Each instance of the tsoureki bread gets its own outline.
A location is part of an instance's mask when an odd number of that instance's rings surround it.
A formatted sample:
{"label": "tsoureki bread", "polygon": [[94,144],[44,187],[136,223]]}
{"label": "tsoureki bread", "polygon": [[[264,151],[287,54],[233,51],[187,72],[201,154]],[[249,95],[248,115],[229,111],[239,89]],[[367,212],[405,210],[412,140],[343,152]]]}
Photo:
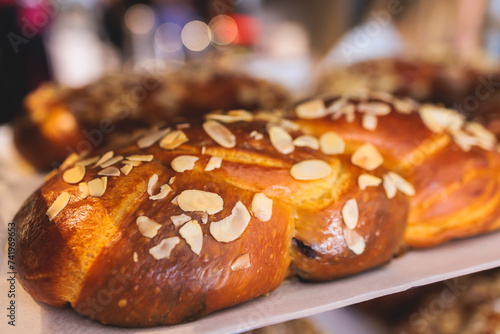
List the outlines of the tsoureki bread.
{"label": "tsoureki bread", "polygon": [[111,143],[122,141],[130,136],[133,131],[159,123],[166,119],[182,121],[219,109],[225,110],[236,109],[256,110],[283,107],[289,98],[288,93],[278,85],[240,73],[205,64],[189,67],[170,73],[119,73],[109,74],[95,82],[80,88],[67,88],[48,82],[28,95],[24,102],[24,115],[14,123],[15,144],[22,156],[39,170],[50,170],[59,164],[71,153],[92,152]]}
{"label": "tsoureki bread", "polygon": [[59,307],[69,303],[76,311],[103,323],[124,326],[149,326],[193,320],[214,311],[244,302],[273,290],[292,272],[303,280],[322,281],[356,273],[388,262],[405,242],[414,247],[427,247],[453,239],[479,234],[500,227],[500,158],[495,137],[480,125],[466,122],[455,111],[375,93],[370,95],[316,99],[301,103],[286,118],[274,113],[252,113],[237,111],[209,115],[203,120],[153,130],[144,136],[119,147],[104,149],[91,157],[70,156],[24,204],[16,216],[19,282],[35,299]]}

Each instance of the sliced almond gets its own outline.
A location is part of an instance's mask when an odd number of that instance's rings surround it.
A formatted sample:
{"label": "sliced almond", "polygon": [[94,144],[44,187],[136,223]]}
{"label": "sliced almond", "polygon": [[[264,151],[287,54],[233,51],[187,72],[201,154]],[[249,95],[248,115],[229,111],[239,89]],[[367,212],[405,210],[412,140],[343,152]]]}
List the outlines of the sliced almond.
{"label": "sliced almond", "polygon": [[392,103],[394,99],[394,96],[386,92],[380,91],[372,91],[370,92],[369,93],[369,98],[374,99],[375,99],[388,103]]}
{"label": "sliced almond", "polygon": [[150,178],[148,182],[147,194],[148,193],[151,197],[153,194],[153,189],[155,186],[158,180],[158,176],[157,174],[153,174]]}
{"label": "sliced almond", "polygon": [[176,177],[174,176],[170,178],[168,182],[171,186],[174,182]]}
{"label": "sliced almond", "polygon": [[359,112],[364,113],[365,113],[376,116],[382,116],[390,114],[391,110],[391,108],[388,104],[381,102],[360,102],[357,107]]}
{"label": "sliced almond", "polygon": [[149,238],[152,238],[156,236],[158,231],[162,226],[162,225],[151,219],[145,216],[139,216],[136,220],[136,222],[138,229],[141,234],[142,235]]}
{"label": "sliced almond", "polygon": [[96,197],[100,197],[104,194],[107,187],[107,177],[103,177],[101,178],[97,178],[92,180],[88,182],[88,187],[90,196]]}
{"label": "sliced almond", "polygon": [[209,120],[203,123],[203,128],[208,135],[213,140],[218,144],[226,148],[230,148],[234,147],[236,143],[236,139],[234,135],[230,130],[220,123],[213,120]]}
{"label": "sliced almond", "polygon": [[419,108],[419,113],[423,122],[429,130],[435,133],[440,133],[446,130],[452,131],[453,130],[459,130],[463,125],[465,121],[465,118],[457,112],[453,110],[440,107],[432,105],[424,105]]}
{"label": "sliced almond", "polygon": [[401,176],[399,174],[392,172],[390,172],[386,174],[392,179],[394,184],[399,191],[408,196],[414,196],[415,194],[415,190],[413,186],[406,180]]}
{"label": "sliced almond", "polygon": [[210,225],[210,232],[215,239],[219,242],[230,242],[235,240],[240,237],[245,230],[251,218],[250,214],[244,204],[240,201],[238,201],[232,210],[231,214],[225,218],[217,222],[212,222]]}
{"label": "sliced almond", "polygon": [[344,235],[348,248],[352,251],[357,255],[359,255],[363,253],[365,249],[366,245],[365,241],[357,232],[350,229],[344,229]]}
{"label": "sliced almond", "polygon": [[166,136],[171,130],[170,128],[165,128],[167,129],[158,129],[150,132],[145,135],[138,140],[137,143],[138,147],[142,149],[150,147],[160,140],[162,138]]}
{"label": "sliced almond", "polygon": [[203,243],[203,233],[201,228],[199,224],[196,220],[191,220],[183,225],[179,230],[179,233],[185,240],[195,254],[199,255],[201,251]]}
{"label": "sliced almond", "polygon": [[376,115],[366,114],[362,116],[362,127],[367,130],[372,131],[374,131],[377,127],[378,120]]}
{"label": "sliced almond", "polygon": [[349,101],[347,98],[343,97],[334,101],[327,109],[327,113],[332,114],[337,113],[349,103]]}
{"label": "sliced almond", "polygon": [[317,159],[311,159],[302,161],[292,166],[290,172],[293,178],[297,180],[315,180],[323,178],[330,175],[332,171],[331,167],[324,161]]}
{"label": "sliced almond", "polygon": [[298,137],[293,140],[293,145],[297,147],[308,147],[314,150],[319,150],[319,140],[312,136],[308,135],[303,135]]}
{"label": "sliced almond", "polygon": [[271,143],[275,149],[279,152],[283,154],[288,154],[294,151],[293,139],[287,131],[282,128],[278,126],[273,126],[268,130],[269,134]]}
{"label": "sliced almond", "polygon": [[124,160],[120,162],[125,165],[129,165],[133,167],[136,167],[141,165],[143,163],[140,161],[136,161]]}
{"label": "sliced almond", "polygon": [[157,200],[164,199],[172,190],[172,189],[169,185],[165,184],[160,187],[160,191],[158,194],[150,196],[149,199],[152,200]]}
{"label": "sliced almond", "polygon": [[134,252],[133,255],[133,259],[134,263],[137,263],[138,261],[138,256],[137,252]]}
{"label": "sliced almond", "polygon": [[208,192],[200,190],[185,190],[180,194],[178,196],[177,201],[179,206],[182,210],[187,212],[196,211],[203,211],[209,214],[214,214],[221,211],[223,208],[223,201],[221,197],[216,193]]}
{"label": "sliced almond", "polygon": [[454,141],[463,151],[467,152],[474,146],[479,144],[479,140],[476,137],[472,136],[461,130],[452,130],[451,133],[452,137]]}
{"label": "sliced almond", "polygon": [[252,202],[252,211],[255,217],[261,221],[266,222],[270,220],[272,216],[273,200],[269,198],[263,193],[258,193],[254,195]]}
{"label": "sliced almond", "polygon": [[382,182],[382,181],[383,180],[378,177],[372,175],[366,174],[361,174],[358,178],[358,185],[362,191],[363,190],[367,188],[365,187],[375,187],[379,186]]}
{"label": "sliced almond", "polygon": [[159,146],[164,149],[169,150],[173,150],[189,140],[185,133],[181,130],[176,130],[169,133],[160,141]]}
{"label": "sliced almond", "polygon": [[82,198],[85,198],[89,196],[89,191],[87,183],[83,182],[81,183],[79,183],[79,189],[82,194]]}
{"label": "sliced almond", "polygon": [[99,160],[99,156],[94,156],[96,157],[93,157],[78,161],[77,164],[85,167],[95,163]]}
{"label": "sliced almond", "polygon": [[153,160],[154,156],[154,155],[150,154],[152,155],[133,155],[126,157],[127,160],[132,161],[145,162],[149,162]]}
{"label": "sliced almond", "polygon": [[171,237],[163,239],[158,245],[157,245],[149,249],[149,253],[157,260],[168,258],[170,257],[171,252],[180,241],[180,237]]}
{"label": "sliced almond", "polygon": [[123,160],[123,156],[119,155],[121,156],[116,156],[102,163],[101,163],[100,167],[103,168],[105,168]]}
{"label": "sliced almond", "polygon": [[250,267],[251,265],[250,261],[250,257],[248,253],[237,258],[231,265],[231,270],[235,271],[245,269]]}
{"label": "sliced almond", "polygon": [[250,133],[250,137],[255,139],[256,140],[262,140],[264,138],[263,134],[255,130],[254,130]]}
{"label": "sliced almond", "polygon": [[320,146],[321,152],[328,155],[332,155],[344,153],[345,149],[345,143],[342,137],[332,130],[321,135],[319,142],[320,142]]}
{"label": "sliced almond", "polygon": [[394,198],[397,192],[397,188],[395,184],[395,181],[387,174],[383,176],[383,187],[385,191],[386,195],[387,198],[390,199]]}
{"label": "sliced almond", "polygon": [[133,168],[133,166],[128,164],[125,165],[120,169],[121,171],[124,175],[128,175]]}
{"label": "sliced almond", "polygon": [[205,171],[211,171],[215,169],[220,168],[222,163],[222,158],[218,157],[212,156],[207,164],[205,168]]}
{"label": "sliced almond", "polygon": [[345,204],[342,209],[342,212],[343,220],[346,226],[350,229],[354,229],[357,225],[359,218],[359,213],[357,203],[355,199],[349,199]]}
{"label": "sliced almond", "polygon": [[176,228],[189,221],[193,219],[189,216],[185,214],[180,214],[182,215],[171,216],[170,218],[172,222]]}
{"label": "sliced almond", "polygon": [[243,110],[232,110],[225,114],[208,114],[204,117],[207,119],[215,120],[224,123],[232,123],[241,121],[245,122],[249,122],[253,120],[253,116],[250,112]]}
{"label": "sliced almond", "polygon": [[99,172],[98,175],[103,176],[118,176],[120,175],[120,171],[118,168],[114,167],[107,167]]}
{"label": "sliced almond", "polygon": [[51,205],[48,209],[46,213],[49,219],[50,220],[51,220],[57,216],[67,205],[69,203],[70,197],[69,193],[66,192],[62,192]]}
{"label": "sliced almond", "polygon": [[482,125],[476,122],[468,122],[465,126],[465,130],[472,134],[478,141],[477,146],[478,146],[486,150],[493,150],[496,142],[496,138],[494,134],[488,130]]}
{"label": "sliced almond", "polygon": [[208,221],[208,213],[204,212],[200,212],[200,214],[199,212],[200,218],[203,224],[206,224]]}
{"label": "sliced almond", "polygon": [[299,104],[295,109],[297,117],[304,119],[315,119],[323,117],[327,115],[327,112],[323,100],[319,99],[315,99]]}
{"label": "sliced almond", "polygon": [[344,115],[346,116],[346,122],[351,123],[355,121],[355,112],[356,108],[354,104],[350,103],[347,103],[347,104],[341,107],[338,111],[333,114],[331,118],[334,120],[338,120],[339,119]]}
{"label": "sliced almond", "polygon": [[68,183],[72,184],[80,182],[84,177],[85,175],[85,167],[77,164],[73,167],[65,171],[63,175],[63,180]]}
{"label": "sliced almond", "polygon": [[174,205],[179,206],[178,199],[179,196],[175,196],[172,200],[171,203]]}
{"label": "sliced almond", "polygon": [[114,152],[113,151],[109,151],[103,155],[96,163],[94,166],[96,167],[101,166],[101,164],[112,158],[114,156]]}
{"label": "sliced almond", "polygon": [[180,155],[182,156],[178,156],[172,160],[171,165],[171,166],[174,170],[175,171],[181,173],[187,170],[191,170],[195,167],[195,163],[199,158],[194,156],[184,155]]}
{"label": "sliced almond", "polygon": [[383,157],[379,152],[373,145],[368,143],[361,146],[354,152],[351,158],[351,162],[355,165],[365,169],[366,170],[370,171],[375,169],[382,165],[383,161]]}
{"label": "sliced almond", "polygon": [[418,104],[410,99],[408,98],[404,98],[406,99],[395,99],[393,102],[396,111],[400,113],[406,114],[410,114],[418,108]]}

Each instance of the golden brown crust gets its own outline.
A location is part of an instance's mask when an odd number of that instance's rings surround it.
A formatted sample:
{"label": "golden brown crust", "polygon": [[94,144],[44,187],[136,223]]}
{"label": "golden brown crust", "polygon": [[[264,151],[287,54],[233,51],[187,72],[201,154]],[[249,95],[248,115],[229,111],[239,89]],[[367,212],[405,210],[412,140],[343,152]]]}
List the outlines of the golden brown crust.
{"label": "golden brown crust", "polygon": [[[482,233],[500,227],[499,153],[492,150],[496,143],[483,128],[465,123],[446,110],[375,94],[366,96],[330,98],[313,103],[313,118],[298,107],[296,116],[284,119],[275,114],[236,113],[214,116],[235,138],[221,137],[222,129],[212,133],[208,124],[198,119],[182,130],[189,140],[174,149],[166,149],[164,140],[140,150],[136,139],[114,149],[114,157],[142,155],[143,162],[125,175],[109,176],[104,194],[85,197],[78,183],[69,184],[64,174],[80,162],[70,159],[28,200],[15,218],[17,226],[20,283],[37,299],[56,306],[69,302],[77,311],[101,322],[126,326],[149,326],[187,321],[259,296],[276,288],[289,273],[289,265],[303,280],[320,281],[356,273],[389,261],[404,241],[414,247],[430,246],[453,239]],[[180,204],[178,196],[188,190],[200,190],[221,196],[223,209],[205,215]],[[229,240],[217,236],[212,227],[232,215],[239,202],[249,214],[248,226]],[[201,228],[202,247],[198,253],[171,217],[186,214]],[[50,221],[46,214],[47,209],[65,191],[70,197],[69,203]],[[148,236],[138,228],[137,219],[142,215],[161,225],[156,235]],[[150,250],[169,238],[178,238],[169,255],[159,260]],[[257,193],[272,201],[272,217],[267,221],[257,212],[266,205],[252,206]],[[291,148],[291,140],[304,135],[319,139],[320,147],[298,145]],[[102,168],[88,165],[82,183],[101,177]],[[153,200],[148,192],[157,194],[161,185],[168,183],[172,189],[163,199]],[[381,154],[380,158],[371,151],[363,160],[353,158],[369,143]],[[380,182],[363,188],[359,176],[366,173]],[[339,135],[346,145],[325,141],[324,135],[332,131]],[[220,167],[206,172],[211,156],[223,159]],[[192,156],[195,165],[172,163],[182,155]],[[373,129],[363,115],[379,112]],[[297,170],[297,165],[308,161],[320,164]],[[158,175],[158,182],[147,185],[154,174]],[[347,107],[333,111],[333,104]],[[120,168],[124,162],[118,161],[111,165]],[[445,128],[436,130],[444,122]],[[393,190],[387,184],[397,185]]]}

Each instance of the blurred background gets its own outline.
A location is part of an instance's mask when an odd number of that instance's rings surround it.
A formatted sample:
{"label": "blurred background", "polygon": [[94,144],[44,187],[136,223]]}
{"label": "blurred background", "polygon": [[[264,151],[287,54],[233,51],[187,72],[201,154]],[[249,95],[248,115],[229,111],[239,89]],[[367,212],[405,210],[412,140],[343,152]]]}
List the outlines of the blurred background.
{"label": "blurred background", "polygon": [[406,53],[427,56],[447,54],[469,58],[485,54],[494,59],[500,55],[500,0],[371,0],[333,1],[265,0],[157,0],[146,1],[124,0],[0,0],[0,101],[1,105],[0,122],[9,121],[18,111],[24,96],[45,81],[52,80],[67,86],[80,86],[95,80],[104,73],[123,70],[173,70],[191,61],[203,60],[228,64],[253,75],[282,83],[294,92],[305,91],[316,73],[325,66],[349,64],[364,59]]}

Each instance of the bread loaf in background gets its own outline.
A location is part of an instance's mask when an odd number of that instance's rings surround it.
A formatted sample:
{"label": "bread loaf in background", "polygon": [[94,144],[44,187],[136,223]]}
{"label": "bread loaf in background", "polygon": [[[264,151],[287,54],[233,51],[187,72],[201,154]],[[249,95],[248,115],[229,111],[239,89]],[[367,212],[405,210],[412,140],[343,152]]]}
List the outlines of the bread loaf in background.
{"label": "bread loaf in background", "polygon": [[[481,125],[468,122],[455,111],[432,105],[421,105],[409,99],[399,99],[383,92],[354,96],[337,96],[307,100],[283,113],[251,113],[239,110],[206,115],[204,119],[192,119],[188,124],[167,124],[125,144],[104,148],[87,157],[70,156],[24,204],[14,219],[17,231],[18,280],[35,299],[59,307],[69,304],[78,312],[106,324],[139,327],[178,323],[195,319],[217,310],[250,300],[277,288],[290,272],[307,281],[322,281],[357,273],[386,263],[405,246],[428,247],[454,239],[480,234],[500,227],[500,155],[495,137]],[[110,303],[96,307],[91,304],[104,289],[116,291]]]}

